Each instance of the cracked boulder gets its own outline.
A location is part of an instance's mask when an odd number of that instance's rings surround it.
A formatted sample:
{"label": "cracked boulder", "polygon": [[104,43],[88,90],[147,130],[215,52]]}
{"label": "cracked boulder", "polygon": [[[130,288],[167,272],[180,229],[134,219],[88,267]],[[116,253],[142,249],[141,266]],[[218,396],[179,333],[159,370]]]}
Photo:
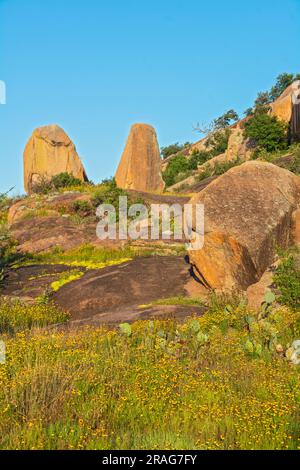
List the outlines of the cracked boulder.
{"label": "cracked boulder", "polygon": [[[300,178],[292,173],[269,163],[254,161],[250,161],[230,170],[225,174],[214,181],[201,192],[192,198],[191,202],[195,212],[196,204],[203,204],[205,213],[204,244],[203,249],[193,249],[189,251],[190,261],[201,280],[207,287],[218,290],[245,290],[252,284],[257,283],[265,271],[274,261],[277,247],[287,247],[292,240],[292,223],[293,213],[300,205]],[[196,217],[194,213],[192,228],[194,236],[200,231],[195,222]]]}
{"label": "cracked boulder", "polygon": [[56,125],[49,125],[35,129],[25,148],[23,157],[24,167],[24,185],[26,193],[31,193],[34,185],[43,179],[51,179],[51,177],[61,173],[68,173],[82,181],[86,181],[87,177],[82,163],[77,153],[75,146],[63,129]]}

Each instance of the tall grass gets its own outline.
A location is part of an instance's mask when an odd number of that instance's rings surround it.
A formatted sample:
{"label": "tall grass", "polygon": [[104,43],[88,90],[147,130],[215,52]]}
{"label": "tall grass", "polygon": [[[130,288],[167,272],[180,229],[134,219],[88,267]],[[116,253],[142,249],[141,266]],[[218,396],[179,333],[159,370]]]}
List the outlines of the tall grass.
{"label": "tall grass", "polygon": [[[179,324],[174,321],[148,321],[135,323],[132,328],[110,331],[104,328],[65,332],[18,333],[15,338],[6,337],[7,363],[0,365],[0,449],[295,449],[300,448],[299,404],[300,396],[299,368],[292,366],[272,348],[266,338],[269,326],[254,320],[250,321],[248,312],[239,306],[229,314],[227,310],[206,314],[202,317]],[[284,309],[273,313],[267,321],[277,331],[278,339],[284,347],[300,333],[299,322],[300,313]],[[261,343],[261,352],[249,351],[248,341]],[[220,326],[226,318],[227,328]]]}
{"label": "tall grass", "polygon": [[51,304],[43,305],[45,304],[39,304],[27,305],[23,304],[19,301],[9,301],[1,299],[0,302],[0,334],[7,333],[13,334],[22,330],[26,330],[37,327],[43,327],[52,324],[63,323],[68,320],[68,315],[63,312],[53,305]]}

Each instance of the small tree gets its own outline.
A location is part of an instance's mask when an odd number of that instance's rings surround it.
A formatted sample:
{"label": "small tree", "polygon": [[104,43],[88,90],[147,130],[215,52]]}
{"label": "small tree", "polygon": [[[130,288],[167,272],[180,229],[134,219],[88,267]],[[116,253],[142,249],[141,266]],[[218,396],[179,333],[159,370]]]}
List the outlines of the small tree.
{"label": "small tree", "polygon": [[163,178],[167,186],[171,186],[171,185],[175,184],[177,175],[181,173],[184,173],[190,170],[189,161],[184,155],[178,155],[171,159],[171,160],[163,174]]}
{"label": "small tree", "polygon": [[66,172],[64,172],[59,174],[55,175],[50,179],[42,175],[39,178],[37,182],[32,185],[31,190],[33,193],[42,194],[47,194],[53,191],[74,186],[79,186],[83,184],[81,180]]}
{"label": "small tree", "polygon": [[259,113],[266,113],[270,110],[270,106],[271,98],[269,92],[260,92],[257,97],[254,104],[254,112]]}
{"label": "small tree", "polygon": [[205,145],[208,149],[209,147],[210,157],[216,156],[225,152],[228,146],[228,142],[231,132],[229,128],[231,125],[239,120],[239,117],[236,111],[231,109],[225,113],[221,116],[213,120],[208,126],[200,128],[199,124],[193,129],[207,136],[207,140]]}
{"label": "small tree", "polygon": [[274,101],[284,92],[286,88],[292,84],[295,80],[300,80],[300,74],[295,74],[297,75],[286,73],[285,73],[278,75],[276,83],[272,88],[270,92],[270,97],[272,101]]}
{"label": "small tree", "polygon": [[190,144],[191,143],[187,142],[184,144],[182,144],[182,145],[177,142],[177,143],[164,147],[161,148],[161,154],[163,159],[165,159],[172,155],[174,155],[178,153],[188,147]]}
{"label": "small tree", "polygon": [[243,114],[247,117],[249,117],[253,115],[254,113],[254,108],[252,107],[250,107],[246,109]]}
{"label": "small tree", "polygon": [[228,128],[224,128],[217,131],[216,131],[209,136],[207,141],[205,144],[206,147],[209,148],[210,158],[219,155],[223,153],[227,150],[229,138],[232,131]]}
{"label": "small tree", "polygon": [[231,109],[225,113],[221,116],[213,121],[215,131],[227,128],[228,127],[235,122],[238,121],[239,117],[236,111],[232,109]]}
{"label": "small tree", "polygon": [[78,186],[82,185],[82,181],[71,174],[66,172],[63,172],[52,177],[51,181],[55,189],[65,188],[73,186]]}
{"label": "small tree", "polygon": [[267,152],[271,152],[286,148],[288,144],[287,134],[288,132],[288,125],[275,117],[265,113],[254,113],[256,114],[245,123],[245,132],[244,130],[245,137],[249,138],[256,146],[258,150],[266,150]]}

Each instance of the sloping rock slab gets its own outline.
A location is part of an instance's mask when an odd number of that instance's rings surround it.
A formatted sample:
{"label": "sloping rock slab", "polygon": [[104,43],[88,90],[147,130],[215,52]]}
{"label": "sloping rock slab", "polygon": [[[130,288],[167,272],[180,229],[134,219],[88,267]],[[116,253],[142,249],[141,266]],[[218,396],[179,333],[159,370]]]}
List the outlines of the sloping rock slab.
{"label": "sloping rock slab", "polygon": [[17,240],[18,244],[18,251],[25,253],[39,253],[46,252],[56,247],[60,247],[65,250],[69,250],[77,247],[83,244],[90,243],[96,245],[108,245],[110,246],[114,244],[114,241],[100,241],[96,235],[96,223],[80,225],[74,224],[70,219],[61,217],[45,217],[26,220],[21,220],[11,227],[11,231],[13,238]]}
{"label": "sloping rock slab", "polygon": [[[9,269],[5,274],[5,280],[3,288],[1,290],[1,295],[18,298],[34,299],[45,292],[46,289],[50,287],[51,283],[57,280],[61,273],[67,272],[73,269],[72,267],[63,265],[34,265],[32,266],[26,266],[14,269]],[[83,268],[77,268],[83,271],[86,270]]]}
{"label": "sloping rock slab", "polygon": [[150,258],[138,258],[128,263],[88,272],[78,280],[64,286],[54,294],[54,300],[58,305],[71,314],[71,320],[81,320],[97,315],[106,314],[102,317],[103,322],[113,322],[115,315],[115,321],[123,321],[131,316],[127,311],[133,310],[132,318],[140,318],[143,311],[139,309],[139,305],[146,305],[158,299],[186,295],[185,285],[191,278],[189,267],[183,257],[152,257]]}

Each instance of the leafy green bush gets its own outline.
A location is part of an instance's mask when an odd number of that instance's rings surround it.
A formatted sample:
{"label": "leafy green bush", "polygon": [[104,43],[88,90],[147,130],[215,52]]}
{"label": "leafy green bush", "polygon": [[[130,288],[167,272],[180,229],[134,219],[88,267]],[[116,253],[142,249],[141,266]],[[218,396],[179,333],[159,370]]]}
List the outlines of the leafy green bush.
{"label": "leafy green bush", "polygon": [[54,188],[57,189],[65,188],[73,186],[79,186],[83,183],[82,182],[81,180],[66,172],[63,172],[52,177],[51,181]]}
{"label": "leafy green bush", "polygon": [[239,116],[237,112],[233,109],[228,110],[228,111],[218,118],[214,119],[213,124],[214,129],[215,131],[227,128],[232,124],[237,121],[239,120]]}
{"label": "leafy green bush", "polygon": [[227,150],[229,138],[231,134],[231,130],[227,128],[226,129],[222,129],[214,132],[209,137],[206,143],[206,146],[209,147],[209,152],[210,158],[212,158],[219,155],[223,153]]}
{"label": "leafy green bush", "polygon": [[119,206],[119,196],[126,196],[126,192],[118,187],[114,178],[108,180],[104,180],[102,184],[97,188],[92,197],[92,203],[95,208],[103,204],[110,204],[114,206],[117,210]]}
{"label": "leafy green bush", "polygon": [[165,182],[167,187],[175,184],[185,179],[192,174],[193,171],[197,170],[198,166],[199,166],[207,162],[212,156],[211,151],[204,150],[199,152],[195,151],[189,159],[183,155],[179,155],[174,157],[169,163],[167,168],[163,174],[163,178]]}
{"label": "leafy green bush", "polygon": [[295,81],[300,79],[300,74],[283,73],[278,76],[275,84],[270,91],[260,92],[258,94],[253,107],[248,108],[244,113],[246,116],[250,116],[257,112],[267,112],[270,108],[270,103],[274,102],[286,89],[288,87]]}
{"label": "leafy green bush", "polygon": [[40,194],[44,195],[48,194],[52,191],[54,190],[53,184],[52,183],[49,179],[42,176],[41,176],[38,181],[31,185],[31,191],[36,194]]}
{"label": "leafy green bush", "polygon": [[281,149],[287,148],[288,142],[287,137],[288,125],[278,120],[275,116],[271,116],[265,113],[255,113],[253,117],[248,120],[245,124],[245,129],[244,131],[245,137],[250,139],[256,146],[258,151],[265,149],[266,151],[271,152]]}
{"label": "leafy green bush", "polygon": [[179,174],[183,174],[182,178],[183,180],[185,175],[190,169],[189,162],[187,158],[183,155],[178,155],[171,159],[171,160],[163,174],[163,178],[167,186],[171,186],[176,183],[176,178]]}
{"label": "leafy green bush", "polygon": [[181,144],[177,143],[164,147],[161,148],[161,154],[163,159],[165,159],[172,155],[174,155],[178,153],[187,148],[190,144],[189,142],[184,143],[186,144]]}
{"label": "leafy green bush", "polygon": [[53,191],[74,186],[80,186],[84,183],[81,180],[66,172],[64,172],[59,174],[55,175],[50,179],[43,176],[40,177],[38,182],[32,185],[31,189],[33,193],[40,194],[48,194]]}
{"label": "leafy green bush", "polygon": [[201,165],[207,162],[211,157],[211,155],[209,151],[201,150],[203,151],[197,151],[193,152],[193,153],[189,160],[189,165],[190,169],[195,170]]}
{"label": "leafy green bush", "polygon": [[[205,145],[208,150],[195,151],[189,159],[185,155],[181,154],[175,156],[171,160],[163,174],[163,178],[167,187],[186,179],[195,170],[201,165],[205,163],[210,159],[223,153],[227,150],[229,138],[231,134],[231,130],[229,127],[232,123],[238,120],[238,114],[233,110],[229,110],[223,115],[216,119],[206,129],[194,128],[198,131],[207,135],[208,136]],[[171,155],[175,153],[173,147]]]}
{"label": "leafy green bush", "polygon": [[281,294],[279,301],[283,304],[296,309],[300,308],[300,271],[299,256],[295,255],[290,255],[285,258],[277,269],[274,279],[275,283]]}
{"label": "leafy green bush", "polygon": [[73,208],[75,212],[79,215],[83,217],[85,217],[92,214],[94,212],[92,207],[89,201],[82,200],[78,200],[73,203]]}
{"label": "leafy green bush", "polygon": [[8,264],[14,259],[15,252],[16,242],[12,237],[6,223],[0,223],[0,267],[6,266]]}
{"label": "leafy green bush", "polygon": [[290,165],[287,169],[292,172],[298,175],[300,175],[300,147],[298,146],[299,147],[295,150],[293,154],[293,158]]}

